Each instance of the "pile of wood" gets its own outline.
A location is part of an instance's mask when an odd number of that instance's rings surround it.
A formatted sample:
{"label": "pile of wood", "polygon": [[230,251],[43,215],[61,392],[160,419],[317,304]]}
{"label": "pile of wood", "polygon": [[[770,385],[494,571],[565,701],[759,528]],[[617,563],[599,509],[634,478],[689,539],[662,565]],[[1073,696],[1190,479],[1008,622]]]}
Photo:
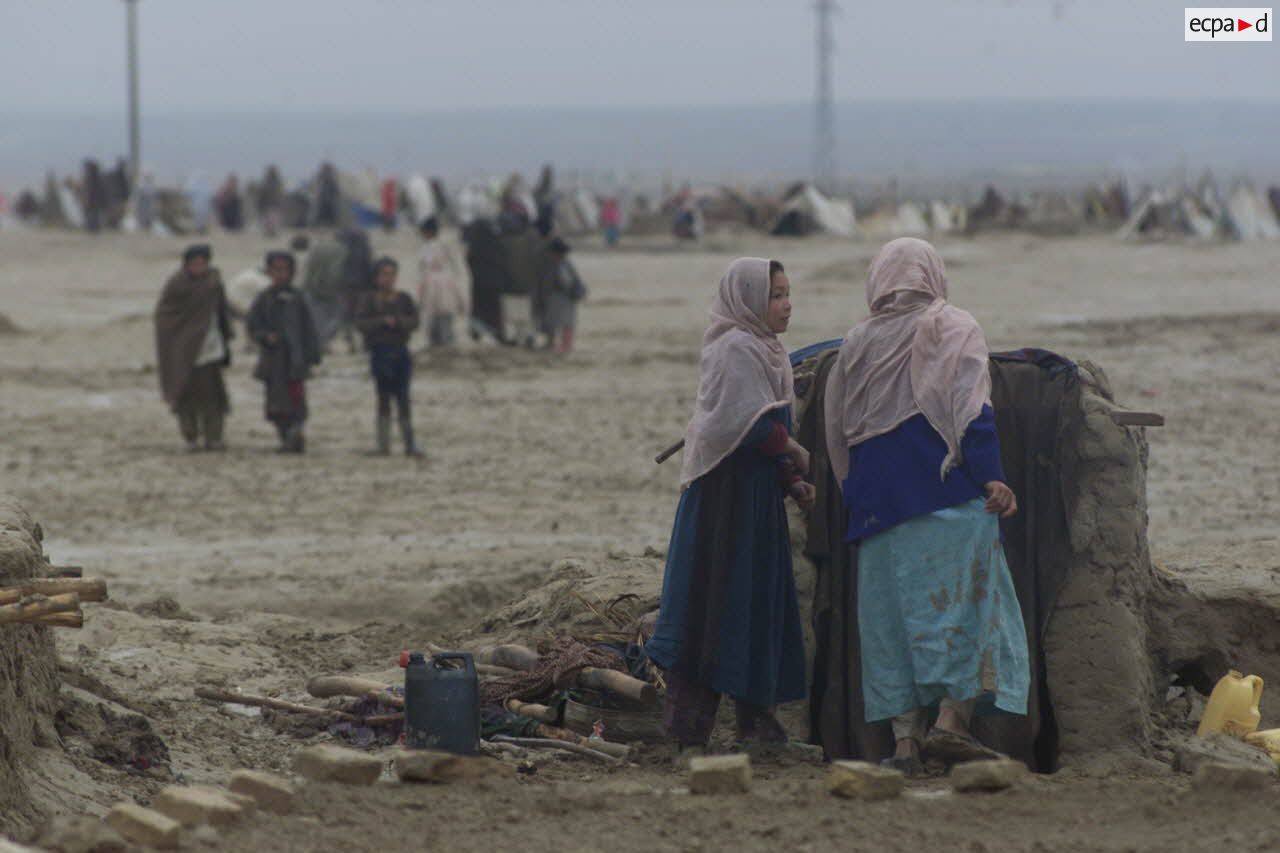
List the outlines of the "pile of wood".
{"label": "pile of wood", "polygon": [[0,587],[0,624],[28,624],[61,627],[80,628],[83,624],[83,612],[80,605],[84,602],[101,602],[107,599],[107,586],[105,580],[98,578],[45,577],[29,579],[16,586]]}
{"label": "pile of wood", "polygon": [[[360,700],[364,708],[371,701],[393,712],[363,715],[344,708],[322,707],[236,691],[202,687],[195,690],[196,697],[212,701],[267,708],[282,712],[319,717],[331,722],[346,722],[369,726],[401,725],[403,718],[404,699],[392,685],[372,679],[345,675],[319,675],[307,681],[306,692],[318,699],[350,698]],[[548,706],[510,699],[504,704],[507,711],[536,721],[531,738],[516,738],[496,734],[491,741],[526,747],[559,749],[587,756],[603,763],[617,763],[629,756],[630,746],[581,735],[559,726],[558,712]],[[509,678],[533,671],[540,662],[539,653],[525,646],[506,644],[473,650],[477,673],[483,679]],[[584,666],[575,676],[577,685],[646,705],[656,705],[657,693],[654,685],[617,671]],[[428,645],[426,651],[434,654],[444,650]]]}

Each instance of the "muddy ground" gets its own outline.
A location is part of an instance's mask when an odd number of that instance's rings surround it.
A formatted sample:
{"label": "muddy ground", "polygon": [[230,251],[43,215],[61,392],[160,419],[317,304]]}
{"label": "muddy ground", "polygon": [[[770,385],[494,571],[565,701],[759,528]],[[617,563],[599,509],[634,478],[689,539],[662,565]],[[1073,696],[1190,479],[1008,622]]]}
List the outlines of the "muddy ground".
{"label": "muddy ground", "polygon": [[[664,549],[676,496],[676,466],[654,466],[652,455],[680,435],[691,403],[705,306],[725,263],[738,253],[777,256],[791,273],[795,309],[789,347],[838,336],[863,314],[862,283],[875,243],[719,237],[694,250],[652,243],[609,252],[585,244],[575,256],[592,295],[582,309],[578,352],[570,356],[465,346],[457,354],[420,356],[414,390],[416,423],[429,455],[425,462],[372,458],[372,390],[364,360],[339,345],[310,386],[309,454],[278,457],[241,340],[228,378],[233,406],[226,455],[186,455],[157,392],[149,311],[182,246],[178,239],[2,232],[0,236],[0,308],[23,333],[0,335],[0,465],[4,484],[44,526],[49,557],[110,578],[112,603],[90,608],[85,629],[58,633],[67,697],[62,749],[46,749],[37,796],[60,811],[98,814],[124,792],[143,801],[171,780],[220,782],[236,766],[284,769],[297,746],[324,736],[276,717],[230,715],[192,697],[194,686],[214,683],[301,700],[306,677],[323,672],[390,673],[400,648],[450,640],[514,597],[545,582],[559,559],[659,573]],[[981,319],[993,349],[1039,345],[1104,365],[1122,403],[1167,414],[1168,426],[1150,430],[1150,539],[1157,564],[1211,584],[1247,576],[1264,589],[1280,578],[1280,462],[1269,439],[1280,416],[1280,289],[1274,285],[1280,245],[1131,245],[1103,236],[1057,238],[995,235],[941,242],[955,301]],[[379,787],[371,791],[313,789],[301,814],[287,819],[258,818],[220,841],[224,849],[359,850],[411,845],[455,850],[755,849],[1170,850],[1233,842],[1235,849],[1273,849],[1280,840],[1270,803],[1203,802],[1164,764],[1127,760],[1109,773],[1067,770],[1015,792],[975,799],[942,795],[938,783],[913,784],[913,797],[887,805],[854,805],[826,796],[817,767],[761,767],[755,791],[746,798],[702,800],[680,793],[681,778],[659,750],[632,768],[605,771],[573,760],[542,759],[538,772],[479,790]],[[214,260],[228,278],[274,245],[256,236],[217,236]],[[143,713],[169,756],[148,770],[135,760],[155,748],[117,719]],[[375,235],[375,246],[409,262],[415,247],[408,235]],[[1264,699],[1264,724],[1280,724]]]}

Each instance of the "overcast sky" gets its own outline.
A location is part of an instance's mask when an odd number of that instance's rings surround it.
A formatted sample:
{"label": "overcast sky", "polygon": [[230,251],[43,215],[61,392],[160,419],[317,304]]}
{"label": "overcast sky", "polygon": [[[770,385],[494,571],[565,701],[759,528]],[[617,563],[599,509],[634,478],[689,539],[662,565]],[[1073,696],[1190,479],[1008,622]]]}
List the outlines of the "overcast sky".
{"label": "overcast sky", "polygon": [[[139,0],[143,105],[150,112],[232,109],[284,111],[370,110],[401,111],[531,106],[750,104],[805,101],[813,92],[813,17],[811,0]],[[1148,0],[925,0],[874,3],[846,0],[837,24],[836,92],[840,100],[1014,96],[1037,97],[1278,98],[1280,43],[1183,43],[1183,3]],[[122,107],[125,88],[123,0],[1,0],[0,109],[112,110]]]}

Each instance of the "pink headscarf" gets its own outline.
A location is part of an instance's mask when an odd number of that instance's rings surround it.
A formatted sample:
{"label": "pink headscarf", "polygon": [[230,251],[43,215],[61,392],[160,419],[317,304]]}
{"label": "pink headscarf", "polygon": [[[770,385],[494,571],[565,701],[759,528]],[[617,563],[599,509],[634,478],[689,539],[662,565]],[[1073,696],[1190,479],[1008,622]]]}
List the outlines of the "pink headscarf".
{"label": "pink headscarf", "polygon": [[686,430],[681,477],[682,489],[714,468],[739,446],[755,422],[766,412],[793,404],[793,376],[788,354],[778,338],[765,323],[770,291],[769,260],[757,258],[740,258],[731,263],[720,282],[718,293],[711,305],[709,323],[703,338],[700,383],[693,415]]}
{"label": "pink headscarf", "polygon": [[941,466],[940,477],[962,461],[960,442],[968,426],[980,413],[991,394],[987,346],[981,328],[970,314],[949,304],[944,264],[932,245],[916,238],[901,238],[885,244],[871,264],[865,292],[871,315],[848,331],[828,380],[825,401],[826,437],[829,458],[838,482],[848,475],[848,448],[890,431],[914,415],[922,412],[947,445],[947,454]]}

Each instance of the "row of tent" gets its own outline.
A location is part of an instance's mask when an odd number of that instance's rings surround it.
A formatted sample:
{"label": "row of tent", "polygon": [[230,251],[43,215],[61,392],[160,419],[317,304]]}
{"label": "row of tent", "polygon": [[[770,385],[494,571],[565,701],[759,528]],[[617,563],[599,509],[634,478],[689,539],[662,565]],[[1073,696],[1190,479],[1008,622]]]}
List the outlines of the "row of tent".
{"label": "row of tent", "polygon": [[[241,191],[232,175],[216,193],[197,176],[178,187],[157,187],[145,179],[131,197],[113,205],[102,215],[103,227],[171,233],[194,233],[218,223],[231,228],[222,211],[233,200],[237,221],[273,228],[393,226],[397,221],[419,222],[431,215],[458,226],[493,217],[512,204],[539,218],[553,218],[556,232],[569,236],[593,233],[608,223],[631,235],[671,233],[695,238],[707,229],[754,231],[789,237],[824,235],[847,238],[973,234],[984,230],[1020,230],[1043,234],[1113,231],[1127,239],[1280,240],[1280,186],[1264,192],[1242,182],[1223,195],[1209,176],[1194,188],[1144,190],[1135,204],[1123,182],[1091,187],[1080,193],[1041,191],[1011,200],[989,185],[974,205],[937,199],[922,202],[880,198],[859,209],[851,199],[828,196],[811,183],[798,182],[780,192],[746,191],[722,185],[687,186],[655,196],[637,192],[597,193],[582,187],[560,191],[548,166],[531,188],[517,174],[501,180],[467,183],[453,192],[441,181],[416,174],[401,182],[365,171],[345,171],[326,163],[309,179],[285,191],[274,168]],[[6,218],[26,224],[77,229],[88,227],[84,199],[76,181],[48,175],[41,195],[23,193]],[[0,201],[0,217],[6,217],[5,204]]]}

